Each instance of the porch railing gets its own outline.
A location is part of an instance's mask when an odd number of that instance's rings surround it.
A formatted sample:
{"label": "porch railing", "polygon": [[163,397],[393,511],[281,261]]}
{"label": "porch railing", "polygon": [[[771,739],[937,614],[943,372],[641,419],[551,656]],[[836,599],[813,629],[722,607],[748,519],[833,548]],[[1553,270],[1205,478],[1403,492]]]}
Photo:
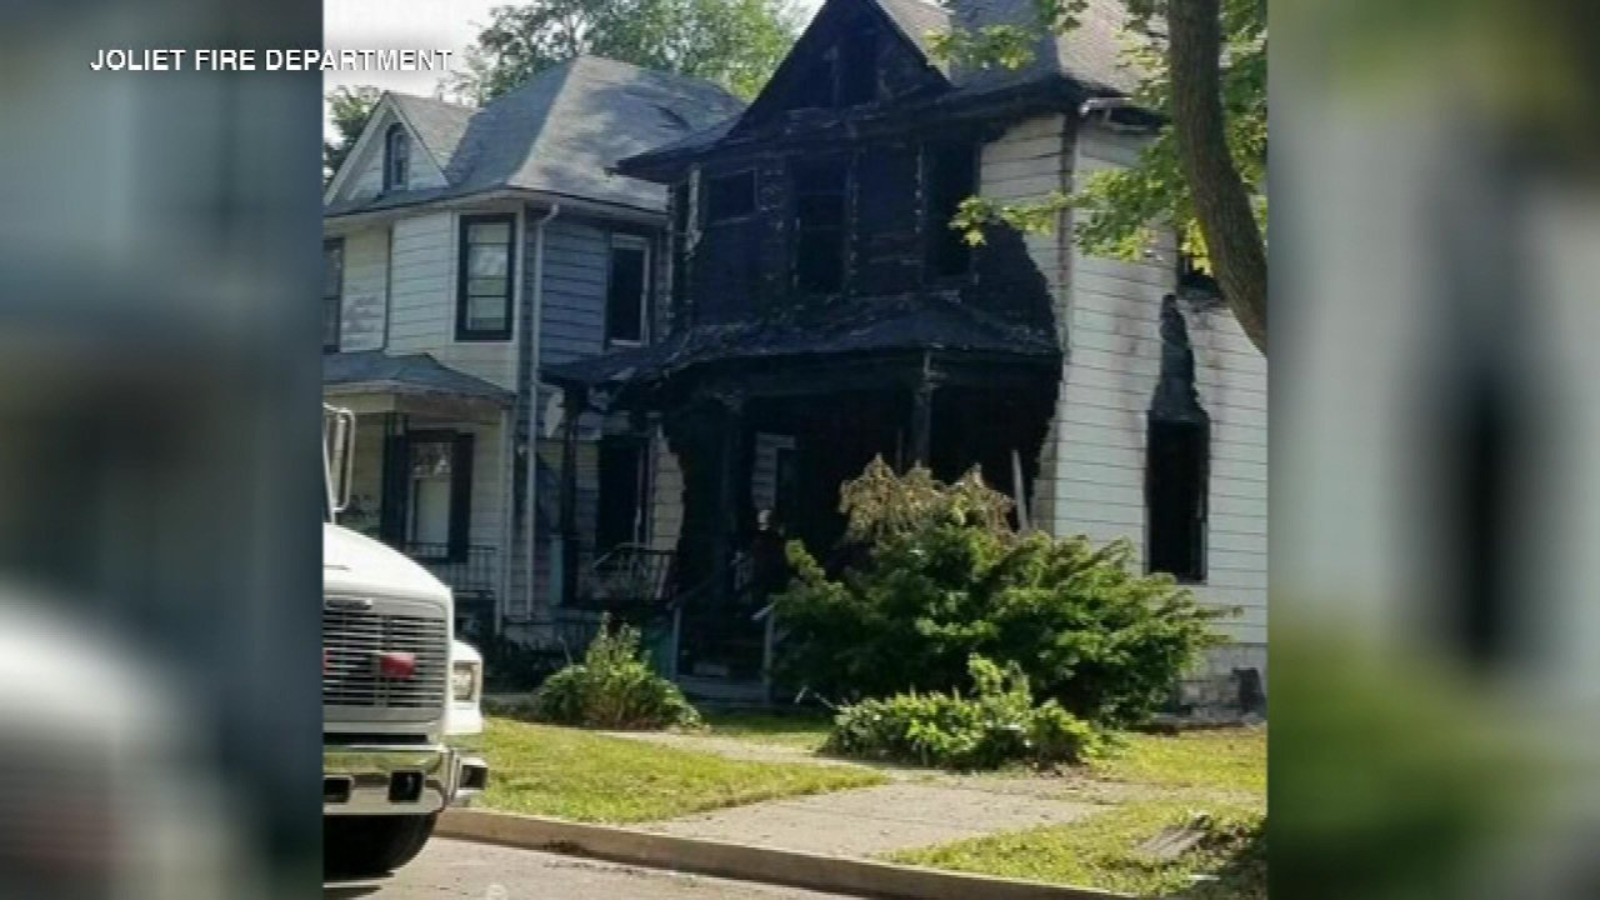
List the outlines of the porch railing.
{"label": "porch railing", "polygon": [[498,579],[498,548],[486,546],[469,546],[464,554],[451,558],[449,545],[409,542],[402,547],[402,552],[420,564],[451,589],[455,599],[456,629],[458,634],[469,639],[480,639],[494,631],[495,597]]}

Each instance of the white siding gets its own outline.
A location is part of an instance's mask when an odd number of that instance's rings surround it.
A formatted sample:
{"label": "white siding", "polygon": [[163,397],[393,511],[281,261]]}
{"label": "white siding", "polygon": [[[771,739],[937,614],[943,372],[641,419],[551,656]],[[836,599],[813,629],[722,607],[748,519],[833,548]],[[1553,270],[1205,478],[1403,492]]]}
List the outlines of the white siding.
{"label": "white siding", "polygon": [[[981,166],[981,195],[997,201],[1030,201],[1056,190],[1071,190],[1072,121],[1064,115],[1048,115],[1027,120],[1011,128],[997,141],[984,145]],[[1030,234],[1025,239],[1030,255],[1045,278],[1052,296],[1058,330],[1063,334],[1069,311],[1070,245],[1067,228],[1059,227],[1051,234]],[[1041,452],[1040,472],[1029,508],[1034,520],[1045,524],[1054,520],[1054,473],[1060,440],[1054,424]]]}
{"label": "white siding", "polygon": [[[1083,533],[1098,541],[1129,537],[1142,552],[1145,526],[1144,469],[1145,416],[1160,370],[1159,308],[1174,282],[1173,246],[1168,240],[1149,261],[1128,263],[1070,252],[1071,285],[1063,307],[1068,357],[1056,417],[1045,449],[1038,501],[1056,533]],[[1213,422],[1208,578],[1195,592],[1206,603],[1243,610],[1223,630],[1242,644],[1261,645],[1266,643],[1267,402],[1266,363],[1227,311],[1197,312],[1184,310],[1196,356],[1198,393]],[[1080,133],[1075,156],[1078,175],[1135,161],[1138,139],[1087,125]]]}
{"label": "white siding", "polygon": [[[511,390],[515,388],[517,343],[513,340],[486,342],[457,342],[456,337],[456,271],[459,242],[458,233],[460,217],[478,212],[502,212],[506,210],[476,210],[459,213],[435,211],[395,222],[391,261],[392,280],[388,351],[395,355],[430,353],[441,363]],[[522,261],[518,253],[518,273]]]}
{"label": "white siding", "polygon": [[683,474],[677,457],[669,448],[664,436],[658,431],[654,440],[654,467],[652,483],[652,506],[650,532],[650,546],[659,551],[676,551],[683,523]]}
{"label": "white siding", "polygon": [[384,344],[388,274],[388,229],[375,228],[349,233],[344,238],[344,280],[342,288],[342,319],[340,335],[340,350],[349,353],[381,349]]}

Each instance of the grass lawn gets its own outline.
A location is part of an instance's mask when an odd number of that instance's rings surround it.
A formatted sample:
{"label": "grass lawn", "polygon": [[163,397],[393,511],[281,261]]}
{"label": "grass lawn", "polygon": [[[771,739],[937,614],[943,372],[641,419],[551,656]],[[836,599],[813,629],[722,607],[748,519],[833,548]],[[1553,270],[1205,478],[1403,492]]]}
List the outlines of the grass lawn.
{"label": "grass lawn", "polygon": [[819,710],[804,710],[789,712],[739,711],[705,711],[704,716],[712,735],[732,738],[814,752],[821,748],[827,738],[832,725],[832,714]]}
{"label": "grass lawn", "polygon": [[[1266,730],[1257,729],[1196,732],[1176,736],[1126,735],[1117,754],[1090,766],[1087,775],[1094,780],[1144,787],[1125,803],[1074,824],[997,835],[895,854],[895,861],[941,868],[1115,890],[1141,896],[1180,897],[1189,900],[1253,900],[1266,897],[1265,837],[1261,827],[1266,813]],[[1200,845],[1171,861],[1161,861],[1141,853],[1138,847],[1169,828],[1193,823],[1198,812],[1208,816]],[[1193,876],[1211,876],[1197,882]]]}
{"label": "grass lawn", "polygon": [[484,807],[506,811],[545,815],[583,822],[623,824],[662,819],[702,811],[783,797],[874,785],[884,780],[870,771],[815,766],[749,762],[562,728],[530,724],[502,718],[489,718],[484,734],[469,744],[487,759],[491,769],[490,787],[480,802]]}
{"label": "grass lawn", "polygon": [[1267,782],[1267,734],[1264,728],[1197,731],[1170,736],[1145,734],[1120,735],[1121,747],[1111,756],[1091,764],[1093,775],[1104,780],[1167,787],[1187,787],[1248,792],[1264,796]]}

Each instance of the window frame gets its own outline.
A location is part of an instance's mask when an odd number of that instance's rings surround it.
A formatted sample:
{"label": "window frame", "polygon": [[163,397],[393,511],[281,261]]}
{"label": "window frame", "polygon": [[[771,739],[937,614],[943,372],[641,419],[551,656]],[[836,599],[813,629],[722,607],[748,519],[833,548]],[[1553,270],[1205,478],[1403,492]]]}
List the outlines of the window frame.
{"label": "window frame", "polygon": [[[402,122],[394,122],[385,130],[383,164],[383,192],[408,190],[411,171],[411,136]],[[397,178],[395,169],[398,162],[403,169]]]}
{"label": "window frame", "polygon": [[[633,434],[612,434],[603,436],[596,445],[595,472],[595,518],[590,550],[597,556],[627,545],[644,545],[648,543],[652,505],[653,475],[651,460],[653,443],[648,436]],[[632,488],[631,525],[625,538],[607,546],[606,540],[614,536],[601,533],[609,523],[607,513],[608,500],[606,462],[610,454],[621,450],[634,458],[631,476]]]}
{"label": "window frame", "polygon": [[[504,342],[512,339],[516,320],[515,299],[517,282],[516,251],[518,238],[517,217],[514,213],[460,215],[457,228],[456,341],[462,343],[481,343]],[[470,244],[469,239],[473,225],[508,224],[506,283],[504,298],[504,327],[496,329],[474,329],[469,326],[470,297],[468,293]]]}
{"label": "window frame", "polygon": [[[854,159],[846,154],[816,160],[792,158],[788,167],[793,236],[790,257],[790,281],[795,291],[803,296],[820,297],[838,296],[847,293],[851,279],[849,250],[854,226],[852,219],[852,193],[855,175]],[[801,257],[807,231],[826,231],[831,229],[814,228],[806,229],[802,223],[801,202],[804,196],[824,196],[820,191],[802,192],[800,188],[800,174],[805,167],[817,168],[837,163],[843,174],[839,192],[841,210],[837,246],[839,262],[838,286],[830,289],[820,289],[807,286],[801,282]]]}
{"label": "window frame", "polygon": [[[344,237],[322,238],[322,328],[322,350],[323,354],[338,353],[344,345],[344,290],[345,246]],[[338,289],[331,294],[328,293],[328,250],[339,250],[339,280]],[[339,314],[333,318],[333,343],[328,343],[328,304],[330,300],[339,307]]]}
{"label": "window frame", "polygon": [[[611,234],[608,245],[604,335],[606,347],[638,347],[647,345],[651,341],[650,315],[653,281],[652,276],[653,250],[651,241],[642,235],[623,232]],[[640,291],[638,306],[639,336],[637,340],[617,338],[613,336],[612,307],[611,293],[615,271],[616,251],[620,248],[642,251]]]}
{"label": "window frame", "polygon": [[[755,167],[749,167],[723,173],[705,175],[703,179],[704,185],[702,192],[702,214],[701,219],[706,228],[747,221],[758,215],[760,206],[759,202],[760,184],[759,173]],[[749,200],[751,205],[747,211],[732,215],[714,216],[712,194],[714,185],[748,177],[750,184]]]}

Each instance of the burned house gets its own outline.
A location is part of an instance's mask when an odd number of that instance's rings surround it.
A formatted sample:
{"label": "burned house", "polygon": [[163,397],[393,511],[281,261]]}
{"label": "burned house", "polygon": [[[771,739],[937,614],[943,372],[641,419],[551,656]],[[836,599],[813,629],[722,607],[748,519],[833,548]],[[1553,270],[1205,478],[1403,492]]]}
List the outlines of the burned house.
{"label": "burned house", "polygon": [[[955,4],[956,13],[916,0],[828,0],[759,98],[723,124],[620,162],[619,173],[667,186],[671,200],[650,344],[541,369],[542,379],[561,391],[567,454],[560,494],[560,576],[551,603],[579,609],[605,607],[604,573],[628,570],[675,597],[668,647],[674,673],[706,694],[761,682],[772,626],[748,568],[762,523],[773,521],[825,558],[843,530],[837,489],[878,455],[900,468],[922,463],[947,480],[977,465],[994,487],[1016,497],[1023,525],[1098,539],[1133,538],[1150,568],[1173,573],[1208,602],[1242,610],[1224,625],[1234,644],[1219,650],[1194,687],[1217,694],[1235,669],[1265,670],[1266,364],[1210,289],[1185,275],[1169,234],[1139,263],[1089,257],[1073,246],[1071,211],[1046,235],[992,227],[979,247],[948,226],[962,200],[973,195],[1020,201],[1071,189],[1092,171],[1131,163],[1157,123],[1124,101],[1135,80],[1118,62],[1125,43],[1119,3],[1094,0],[1070,37],[1042,40],[1022,69],[968,70],[936,59],[929,34],[1022,20],[1033,8],[1026,0]],[[633,543],[585,547],[578,512],[585,493],[577,457],[582,432],[611,434],[602,451],[646,460],[632,485],[598,486],[600,520],[616,519]]]}

